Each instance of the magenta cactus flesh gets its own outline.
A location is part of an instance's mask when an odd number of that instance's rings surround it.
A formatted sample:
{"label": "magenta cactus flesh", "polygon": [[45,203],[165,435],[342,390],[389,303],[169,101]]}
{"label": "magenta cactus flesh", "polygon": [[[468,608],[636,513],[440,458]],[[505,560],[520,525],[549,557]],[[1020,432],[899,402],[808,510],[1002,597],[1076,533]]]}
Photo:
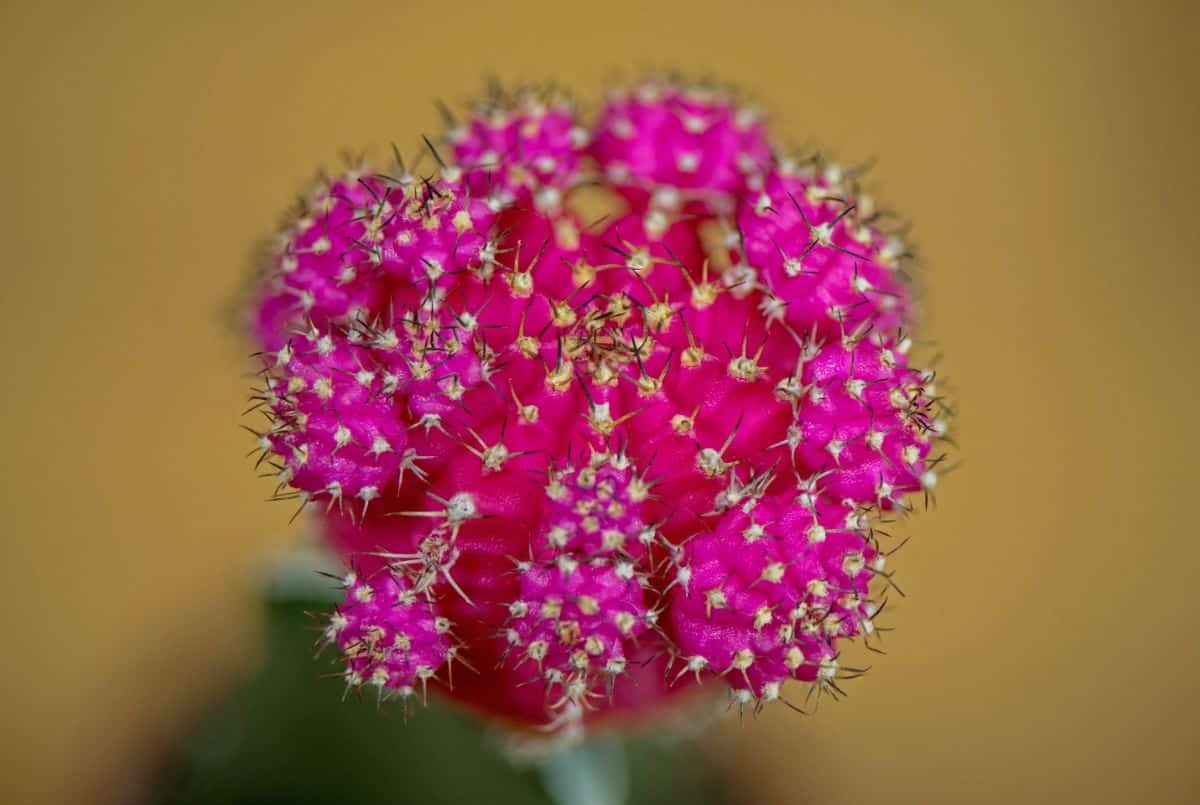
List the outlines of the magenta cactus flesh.
{"label": "magenta cactus flesh", "polygon": [[448,620],[438,616],[432,603],[409,586],[403,578],[384,571],[368,581],[350,573],[345,580],[346,602],[333,613],[324,634],[325,640],[338,645],[346,656],[347,666],[345,673],[347,684],[354,687],[372,685],[380,696],[397,694],[411,696],[432,679],[437,671],[451,661],[454,650],[447,635],[450,625]]}
{"label": "magenta cactus flesh", "polygon": [[[315,507],[329,540],[355,570],[325,635],[344,652],[349,686],[408,697],[432,687],[516,725],[551,725],[572,733],[609,714],[640,715],[701,683],[726,684],[740,702],[780,700],[789,679],[831,692],[856,671],[840,659],[843,639],[875,637],[880,588],[891,584],[876,522],[932,488],[945,424],[932,373],[909,366],[911,305],[901,266],[909,256],[846,171],[818,160],[799,162],[773,157],[764,121],[725,92],[658,80],[614,96],[590,129],[562,97],[528,91],[492,97],[448,134],[436,175],[419,178],[401,165],[379,174],[358,170],[320,185],[279,240],[254,318],[265,366],[256,400],[268,419],[259,444],[284,497]],[[590,226],[574,203],[578,190],[601,184],[614,212]]]}

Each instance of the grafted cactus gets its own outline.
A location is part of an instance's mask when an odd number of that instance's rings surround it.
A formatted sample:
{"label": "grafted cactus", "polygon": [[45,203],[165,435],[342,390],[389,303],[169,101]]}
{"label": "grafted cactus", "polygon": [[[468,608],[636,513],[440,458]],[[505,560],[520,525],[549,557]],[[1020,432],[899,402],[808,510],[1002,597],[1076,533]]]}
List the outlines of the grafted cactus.
{"label": "grafted cactus", "polygon": [[[762,117],[724,90],[656,79],[614,95],[589,127],[563,96],[532,90],[493,94],[430,148],[428,176],[397,164],[376,172],[361,168],[318,184],[277,242],[253,319],[262,348],[260,462],[278,476],[277,496],[306,503],[353,572],[324,636],[346,654],[346,684],[381,697],[412,697],[432,687],[513,725],[549,726],[575,736],[593,720],[655,711],[697,685],[727,685],[741,704],[789,699],[784,684],[795,679],[821,695],[859,671],[839,659],[846,638],[874,639],[890,576],[878,521],[909,510],[912,496],[932,489],[946,424],[931,372],[910,366],[909,299],[902,269],[909,252],[846,171],[818,158],[786,158],[773,151]],[[590,222],[578,197],[600,192],[608,214]]]}

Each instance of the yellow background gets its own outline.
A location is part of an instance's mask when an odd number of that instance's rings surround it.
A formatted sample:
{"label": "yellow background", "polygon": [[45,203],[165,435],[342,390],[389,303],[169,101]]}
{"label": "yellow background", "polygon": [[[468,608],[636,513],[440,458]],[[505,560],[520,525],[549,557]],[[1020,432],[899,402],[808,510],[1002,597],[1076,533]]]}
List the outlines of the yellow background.
{"label": "yellow background", "polygon": [[939,510],[914,521],[915,538],[897,559],[908,598],[893,611],[890,651],[841,703],[806,719],[779,707],[756,721],[725,723],[713,739],[714,755],[737,765],[740,789],[764,802],[1184,802],[1199,799],[1195,530],[1197,363],[1196,269],[1200,252],[1197,15],[1195,4],[938,4],[605,2],[601,3],[372,3],[6,4],[0,15],[0,166],[0,315],[3,691],[0,695],[0,800],[11,803],[116,801],[131,795],[156,752],[223,683],[249,664],[257,627],[253,590],[256,559],[296,536],[243,459],[248,437],[238,429],[246,346],[230,333],[227,316],[253,248],[319,163],[334,164],[342,147],[416,145],[419,132],[437,130],[433,99],[466,100],[490,70],[507,79],[558,78],[591,96],[621,68],[671,66],[739,82],[769,105],[779,132],[832,146],[846,160],[877,156],[880,195],[912,218],[925,263],[924,334],[942,343],[958,403],[963,466],[939,488]]}

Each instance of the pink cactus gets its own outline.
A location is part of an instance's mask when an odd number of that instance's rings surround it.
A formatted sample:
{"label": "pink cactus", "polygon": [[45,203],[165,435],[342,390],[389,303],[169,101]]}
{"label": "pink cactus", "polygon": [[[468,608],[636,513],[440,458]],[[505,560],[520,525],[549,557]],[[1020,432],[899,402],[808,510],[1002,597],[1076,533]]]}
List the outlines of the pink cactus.
{"label": "pink cactus", "polygon": [[449,620],[437,616],[433,605],[410,587],[404,578],[388,573],[377,574],[375,578],[365,580],[352,573],[345,579],[346,601],[331,617],[324,633],[324,639],[339,646],[347,658],[346,681],[352,687],[372,686],[380,698],[397,695],[409,697],[428,684],[438,670],[451,663],[455,650],[447,634],[450,628]]}
{"label": "pink cactus", "polygon": [[864,324],[883,332],[895,332],[905,321],[906,298],[904,284],[897,274],[898,260],[905,252],[902,242],[881,232],[871,221],[875,212],[870,197],[847,195],[841,168],[783,160],[768,172],[750,178],[751,195],[743,200],[737,210],[737,224],[741,237],[739,257],[745,267],[763,275],[763,282],[779,303],[773,314],[800,332],[816,331],[830,338],[857,331]]}
{"label": "pink cactus", "polygon": [[577,124],[571,99],[561,95],[523,89],[510,95],[496,86],[485,100],[477,104],[467,122],[453,127],[447,137],[455,163],[469,167],[469,180],[474,193],[499,198],[506,204],[522,201],[533,201],[542,209],[555,210],[559,208],[563,193],[579,180],[581,156],[589,135],[586,129]]}
{"label": "pink cactus", "polygon": [[636,202],[649,198],[669,211],[685,201],[724,214],[732,213],[733,203],[745,190],[747,178],[768,167],[771,156],[764,125],[754,108],[738,104],[730,94],[714,87],[682,85],[671,81],[646,81],[632,90],[613,93],[597,122],[593,152],[607,180]]}
{"label": "pink cactus", "polygon": [[[844,171],[816,159],[804,163],[772,158],[763,122],[722,92],[656,80],[614,97],[590,130],[559,95],[497,92],[450,132],[433,176],[418,178],[402,166],[380,174],[360,170],[322,184],[280,239],[255,317],[265,370],[255,398],[268,423],[258,434],[262,458],[278,476],[278,496],[312,504],[332,545],[357,569],[325,635],[346,653],[348,685],[408,696],[429,686],[516,726],[551,725],[570,735],[605,717],[645,715],[701,683],[726,684],[741,703],[782,699],[789,679],[832,694],[856,670],[840,658],[844,639],[877,637],[875,619],[890,579],[877,522],[933,486],[945,424],[931,373],[909,367],[908,298],[900,267],[908,254]],[[609,214],[590,226],[576,197],[603,187]]]}

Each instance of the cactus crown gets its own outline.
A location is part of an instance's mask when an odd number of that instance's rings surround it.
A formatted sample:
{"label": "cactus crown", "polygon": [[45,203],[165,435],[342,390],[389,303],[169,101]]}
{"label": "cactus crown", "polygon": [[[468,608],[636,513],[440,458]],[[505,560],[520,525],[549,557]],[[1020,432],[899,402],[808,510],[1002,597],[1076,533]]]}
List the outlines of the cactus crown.
{"label": "cactus crown", "polygon": [[[612,94],[589,127],[562,94],[530,89],[494,93],[429,148],[428,173],[401,161],[383,170],[354,169],[319,183],[277,239],[255,312],[264,370],[253,400],[264,415],[258,462],[277,478],[276,496],[314,507],[329,539],[356,569],[323,635],[344,652],[348,687],[406,699],[432,686],[513,724],[550,725],[570,734],[606,714],[645,711],[698,681],[726,684],[738,703],[801,702],[783,690],[789,679],[809,683],[809,697],[841,694],[840,681],[860,672],[839,659],[843,641],[860,636],[871,648],[891,581],[881,524],[934,487],[946,412],[931,372],[910,365],[908,250],[848,170],[816,157],[788,158],[773,151],[762,116],[725,90],[655,79]],[[600,191],[611,213],[597,222],[584,219],[578,198]]]}

